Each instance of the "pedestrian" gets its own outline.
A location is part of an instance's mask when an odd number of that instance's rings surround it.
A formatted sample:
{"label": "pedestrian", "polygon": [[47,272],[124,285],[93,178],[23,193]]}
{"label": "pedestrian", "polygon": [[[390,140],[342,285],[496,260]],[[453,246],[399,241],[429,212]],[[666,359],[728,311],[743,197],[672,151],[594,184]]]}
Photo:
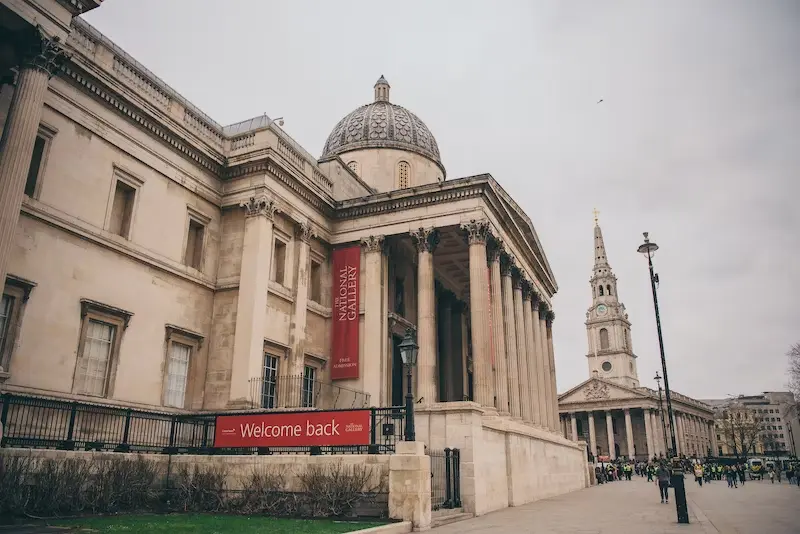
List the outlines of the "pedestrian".
{"label": "pedestrian", "polygon": [[772,484],[774,484],[775,480],[775,472],[773,468],[770,468],[769,473],[769,477]]}
{"label": "pedestrian", "polygon": [[696,482],[698,483],[701,488],[703,484],[703,479],[704,473],[703,466],[699,462],[695,464],[694,469],[694,474]]}
{"label": "pedestrian", "polygon": [[669,497],[668,490],[670,482],[670,472],[666,465],[666,463],[662,461],[660,464],[656,473],[657,478],[656,483],[659,489],[661,499],[661,503],[669,503]]}
{"label": "pedestrian", "polygon": [[653,465],[652,464],[648,464],[646,468],[647,476],[647,481],[649,482],[653,481],[654,470],[655,470]]}
{"label": "pedestrian", "polygon": [[742,486],[744,486],[746,476],[744,464],[740,464],[738,468],[739,478]]}

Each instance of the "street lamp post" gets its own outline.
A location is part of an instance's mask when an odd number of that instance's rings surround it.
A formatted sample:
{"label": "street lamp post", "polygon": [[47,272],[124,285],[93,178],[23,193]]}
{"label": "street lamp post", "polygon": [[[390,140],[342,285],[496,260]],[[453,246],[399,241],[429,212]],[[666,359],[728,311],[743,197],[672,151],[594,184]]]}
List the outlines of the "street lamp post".
{"label": "street lamp post", "polygon": [[671,483],[674,488],[677,513],[679,523],[689,523],[688,510],[684,483],[683,466],[677,454],[677,445],[674,424],[673,411],[671,401],[671,393],[669,385],[661,325],[656,286],[659,280],[658,275],[654,272],[652,257],[659,248],[656,243],[649,241],[648,232],[643,232],[644,243],[638,247],[637,251],[647,256],[655,313],[656,322],[659,345],[668,415],[670,422],[670,431],[672,459],[672,470]]}
{"label": "street lamp post", "polygon": [[412,384],[412,371],[416,364],[418,351],[419,347],[414,338],[415,338],[413,330],[409,328],[399,346],[401,357],[406,370],[407,382],[407,390],[405,398],[405,423],[404,441],[415,441],[415,429]]}
{"label": "street lamp post", "polygon": [[666,420],[664,415],[662,395],[661,381],[661,377],[657,372],[654,378],[657,382],[658,386],[659,402],[659,410],[662,428],[662,433],[664,441],[664,445],[665,451],[669,452],[669,448],[667,440]]}

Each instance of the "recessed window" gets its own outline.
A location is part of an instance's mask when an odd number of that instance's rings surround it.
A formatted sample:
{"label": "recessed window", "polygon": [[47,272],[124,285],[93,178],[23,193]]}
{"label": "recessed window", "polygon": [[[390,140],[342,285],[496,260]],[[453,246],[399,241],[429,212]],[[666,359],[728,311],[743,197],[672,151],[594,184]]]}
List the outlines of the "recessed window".
{"label": "recessed window", "polygon": [[634,368],[633,364],[631,361],[629,364],[631,374],[633,372]]}
{"label": "recessed window", "polygon": [[123,181],[118,179],[115,185],[115,189],[112,206],[111,217],[109,223],[109,231],[128,239],[130,235],[130,231],[133,213],[136,189]]}
{"label": "recessed window", "polygon": [[36,192],[37,186],[42,170],[42,165],[48,140],[40,134],[36,136],[31,160],[29,166],[27,178],[25,186],[24,194],[30,197],[34,197]]}
{"label": "recessed window", "polygon": [[604,289],[602,285],[600,285],[599,287],[598,285],[599,295],[600,296],[604,296]]}
{"label": "recessed window", "polygon": [[408,188],[410,183],[410,166],[406,161],[401,161],[398,165],[398,188],[401,189]]}
{"label": "recessed window", "polygon": [[0,303],[0,367],[3,371],[8,372],[13,354],[27,301],[32,290],[36,284],[27,280],[11,275],[7,275],[6,282]]}
{"label": "recessed window", "polygon": [[119,355],[122,335],[133,314],[120,309],[87,299],[81,299],[81,314],[82,320],[78,348],[78,355],[73,383],[73,393],[95,396],[111,396]]}
{"label": "recessed window", "polygon": [[0,303],[0,353],[4,353],[7,340],[10,328],[10,324],[12,319],[12,313],[14,306],[15,299],[11,296],[3,293]]}
{"label": "recessed window", "polygon": [[610,362],[606,361],[602,363],[602,367],[603,371],[607,372],[611,371],[612,367],[612,365]]}
{"label": "recessed window", "polygon": [[271,278],[274,281],[282,285],[285,283],[285,275],[286,253],[287,245],[282,241],[276,239],[274,243]]}
{"label": "recessed window", "polygon": [[358,162],[356,161],[351,161],[347,163],[348,168],[355,174],[360,177],[360,167]]}
{"label": "recessed window", "polygon": [[260,404],[262,408],[275,408],[277,405],[277,376],[278,372],[279,358],[265,352],[262,373],[262,379],[260,399]]}
{"label": "recessed window", "polygon": [[602,328],[599,333],[600,337],[600,346],[601,350],[609,349],[609,334],[607,328]]}
{"label": "recessed window", "polygon": [[196,269],[201,270],[203,258],[203,251],[205,232],[205,225],[195,219],[190,217],[184,260],[185,265]]}
{"label": "recessed window", "polygon": [[312,366],[306,365],[304,368],[302,387],[302,407],[315,407],[315,402],[316,368]]}
{"label": "recessed window", "polygon": [[164,401],[164,405],[179,408],[184,408],[189,374],[190,359],[192,352],[192,347],[183,343],[171,342],[169,345],[169,350],[167,368],[167,381]]}
{"label": "recessed window", "polygon": [[309,287],[309,296],[310,300],[317,303],[321,303],[321,298],[322,266],[318,261],[311,260]]}

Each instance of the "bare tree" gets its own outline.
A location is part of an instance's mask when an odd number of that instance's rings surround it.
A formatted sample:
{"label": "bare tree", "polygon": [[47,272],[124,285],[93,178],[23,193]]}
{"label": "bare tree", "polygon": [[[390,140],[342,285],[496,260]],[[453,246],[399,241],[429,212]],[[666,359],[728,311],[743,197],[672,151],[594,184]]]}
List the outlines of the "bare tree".
{"label": "bare tree", "polygon": [[793,344],[787,352],[787,356],[789,360],[789,367],[788,371],[789,377],[789,389],[794,394],[796,403],[800,403],[800,342]]}
{"label": "bare tree", "polygon": [[721,439],[727,447],[737,458],[741,457],[745,458],[752,454],[756,454],[756,445],[760,442],[761,434],[760,422],[754,417],[750,411],[740,405],[732,404],[723,413],[723,420],[720,426],[720,433]]}

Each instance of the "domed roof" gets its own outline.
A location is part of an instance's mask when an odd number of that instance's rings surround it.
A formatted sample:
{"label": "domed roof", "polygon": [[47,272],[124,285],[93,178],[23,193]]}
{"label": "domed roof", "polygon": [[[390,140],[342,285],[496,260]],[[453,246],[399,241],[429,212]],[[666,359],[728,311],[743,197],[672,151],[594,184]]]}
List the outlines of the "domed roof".
{"label": "domed roof", "polygon": [[392,148],[415,152],[433,160],[444,170],[436,140],[424,122],[413,113],[403,107],[389,102],[389,84],[382,75],[375,85],[375,102],[361,106],[341,119],[328,137],[323,150],[322,158],[341,154],[351,151],[366,148]]}

